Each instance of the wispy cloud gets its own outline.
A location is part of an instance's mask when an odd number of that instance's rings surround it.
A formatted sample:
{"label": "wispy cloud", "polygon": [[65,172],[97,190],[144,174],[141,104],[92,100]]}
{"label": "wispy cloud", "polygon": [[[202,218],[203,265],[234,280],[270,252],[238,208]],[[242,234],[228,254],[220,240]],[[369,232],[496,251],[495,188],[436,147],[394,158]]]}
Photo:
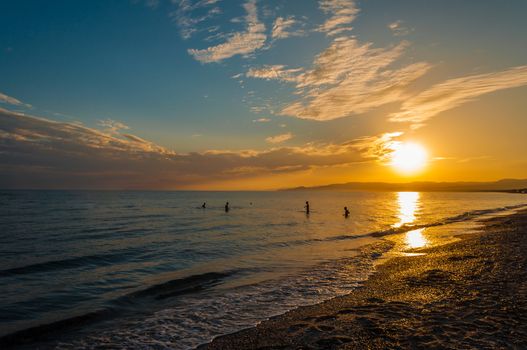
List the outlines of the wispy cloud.
{"label": "wispy cloud", "polygon": [[404,36],[409,34],[412,30],[406,26],[402,20],[398,20],[389,24],[388,23],[388,27],[392,32],[395,36]]}
{"label": "wispy cloud", "polygon": [[299,28],[293,29],[301,23],[292,16],[290,16],[286,18],[281,17],[277,17],[273,25],[271,37],[274,39],[285,39],[294,36],[301,36],[305,34],[303,30]]}
{"label": "wispy cloud", "polygon": [[121,122],[116,121],[111,119],[108,119],[104,120],[100,120],[97,124],[108,132],[112,133],[116,133],[120,131],[121,130],[125,130],[129,129],[129,126]]}
{"label": "wispy cloud", "polygon": [[30,108],[33,107],[29,104],[24,103],[21,101],[13,97],[7,95],[0,92],[0,103],[11,104],[9,105],[28,107],[26,108]]}
{"label": "wispy cloud", "polygon": [[397,68],[392,68],[405,51],[409,44],[405,42],[390,48],[374,48],[371,43],[360,44],[356,39],[348,38],[338,38],[324,51],[316,57],[311,69],[304,70],[300,68],[289,69],[284,66],[278,65],[249,70],[246,76],[265,79],[273,79],[296,83],[296,94],[302,98],[287,105],[281,110],[281,114],[306,119],[325,121],[362,113],[388,103],[400,101],[406,97],[405,90],[408,85],[426,73],[431,66],[426,63],[415,63]]}
{"label": "wispy cloud", "polygon": [[429,119],[445,111],[459,106],[475,99],[482,95],[496,91],[506,89],[527,85],[527,66],[517,66],[503,71],[474,75],[451,79],[433,86],[419,94],[413,97],[408,99],[403,103],[401,111],[391,115],[390,120],[398,122],[411,122],[417,127]]}
{"label": "wispy cloud", "polygon": [[329,36],[333,36],[352,29],[350,25],[355,19],[359,13],[359,9],[357,8],[354,0],[322,0],[318,2],[322,11],[330,16],[317,30],[325,33]]}
{"label": "wispy cloud", "polygon": [[349,143],[353,146],[353,147],[360,151],[364,158],[374,160],[383,164],[388,164],[390,156],[397,147],[402,141],[397,139],[403,135],[403,132],[397,131],[373,136],[368,136],[360,138]]}
{"label": "wispy cloud", "polygon": [[259,118],[252,121],[255,123],[266,123],[271,121],[271,119],[267,118]]}
{"label": "wispy cloud", "polygon": [[267,37],[265,33],[265,25],[258,20],[256,0],[249,0],[243,5],[247,13],[245,17],[246,29],[245,31],[235,33],[229,36],[224,43],[204,49],[189,49],[188,52],[197,60],[203,63],[219,62],[228,58],[238,55],[246,56],[251,54],[264,46]]}
{"label": "wispy cloud", "polygon": [[268,80],[295,81],[299,80],[298,79],[297,75],[303,68],[292,69],[288,69],[283,65],[267,65],[262,67],[256,68],[252,66],[246,74],[246,76],[252,78],[258,78]]}
{"label": "wispy cloud", "polygon": [[293,134],[289,132],[289,133],[282,134],[274,136],[268,137],[267,136],[266,140],[268,143],[276,144],[284,142],[293,138]]}
{"label": "wispy cloud", "polygon": [[214,150],[198,153],[180,154],[135,135],[123,133],[112,133],[87,127],[79,123],[59,122],[0,109],[0,185],[5,188],[176,188],[238,178],[288,172],[295,172],[312,168],[348,165],[365,161],[360,151],[353,144],[308,144],[296,147],[279,147],[261,151],[249,150],[234,151],[224,150]]}
{"label": "wispy cloud", "polygon": [[[170,17],[176,22],[180,30],[181,37],[184,39],[189,39],[194,34],[200,30],[199,26],[204,22],[222,13],[221,9],[217,6],[214,6],[221,0],[171,0],[178,5],[177,10],[170,13]],[[201,13],[198,15],[194,14],[197,12]],[[206,10],[204,14],[202,13],[204,9]]]}

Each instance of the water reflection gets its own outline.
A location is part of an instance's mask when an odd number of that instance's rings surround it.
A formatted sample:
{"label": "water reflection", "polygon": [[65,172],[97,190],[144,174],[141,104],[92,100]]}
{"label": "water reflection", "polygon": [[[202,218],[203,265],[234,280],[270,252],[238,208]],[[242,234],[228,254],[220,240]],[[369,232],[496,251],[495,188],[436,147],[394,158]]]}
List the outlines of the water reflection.
{"label": "water reflection", "polygon": [[405,240],[408,247],[412,249],[424,247],[427,243],[427,239],[424,237],[423,233],[424,229],[422,228],[420,229],[419,229],[407,232],[405,236]]}
{"label": "water reflection", "polygon": [[[397,192],[397,198],[399,209],[398,217],[399,221],[393,225],[394,228],[398,228],[404,225],[412,223],[416,220],[416,213],[421,205],[420,200],[420,192]],[[424,229],[422,228],[406,232],[405,237],[405,241],[407,246],[412,249],[424,247],[427,243],[427,240],[423,234]]]}
{"label": "water reflection", "polygon": [[398,216],[399,222],[393,225],[393,227],[397,228],[410,223],[414,222],[416,218],[415,214],[420,204],[419,200],[420,196],[420,192],[397,192],[397,199],[399,207],[399,211]]}

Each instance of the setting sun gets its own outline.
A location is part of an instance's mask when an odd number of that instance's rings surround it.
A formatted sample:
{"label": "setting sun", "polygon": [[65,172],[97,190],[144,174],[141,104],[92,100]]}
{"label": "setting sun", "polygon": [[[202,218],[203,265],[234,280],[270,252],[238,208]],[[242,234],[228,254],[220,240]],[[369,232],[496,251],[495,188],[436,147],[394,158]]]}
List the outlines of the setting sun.
{"label": "setting sun", "polygon": [[425,167],[428,157],[427,150],[426,152],[425,148],[418,144],[409,142],[393,145],[393,150],[391,157],[390,165],[395,168],[398,172],[409,174],[415,173],[421,170]]}

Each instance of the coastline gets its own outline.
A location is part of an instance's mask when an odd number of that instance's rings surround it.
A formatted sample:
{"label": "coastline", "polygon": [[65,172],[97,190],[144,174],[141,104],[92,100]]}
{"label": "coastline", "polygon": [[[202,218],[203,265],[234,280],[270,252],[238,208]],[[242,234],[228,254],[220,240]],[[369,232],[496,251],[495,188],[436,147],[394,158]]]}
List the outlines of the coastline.
{"label": "coastline", "polygon": [[424,248],[408,249],[406,254],[389,258],[377,267],[377,271],[357,289],[348,295],[335,298],[316,305],[301,307],[267,320],[252,328],[215,338],[212,342],[202,345],[199,349],[341,349],[425,348],[527,348],[527,209],[513,214],[482,220],[483,226],[475,233],[459,235],[457,241]]}

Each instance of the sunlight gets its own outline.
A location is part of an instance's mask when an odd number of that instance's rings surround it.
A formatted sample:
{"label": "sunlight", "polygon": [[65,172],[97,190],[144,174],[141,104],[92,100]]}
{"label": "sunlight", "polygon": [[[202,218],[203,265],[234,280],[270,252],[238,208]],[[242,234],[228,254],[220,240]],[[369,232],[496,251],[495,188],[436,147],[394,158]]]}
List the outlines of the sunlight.
{"label": "sunlight", "polygon": [[417,210],[420,203],[419,200],[420,196],[420,192],[398,192],[397,194],[398,198],[397,199],[399,207],[399,212],[398,214],[399,222],[393,225],[393,227],[397,228],[409,223],[411,223],[416,220],[415,213]]}
{"label": "sunlight", "polygon": [[398,143],[392,146],[394,151],[391,154],[391,158],[390,165],[398,171],[402,173],[409,174],[415,173],[419,171],[425,167],[427,160],[428,156],[427,152],[424,147],[420,145],[415,143],[406,142],[404,143]]}
{"label": "sunlight", "polygon": [[419,229],[407,232],[405,236],[405,240],[408,247],[413,249],[415,248],[419,248],[424,247],[427,243],[428,242],[424,236],[423,233],[424,229],[422,228],[420,229]]}

